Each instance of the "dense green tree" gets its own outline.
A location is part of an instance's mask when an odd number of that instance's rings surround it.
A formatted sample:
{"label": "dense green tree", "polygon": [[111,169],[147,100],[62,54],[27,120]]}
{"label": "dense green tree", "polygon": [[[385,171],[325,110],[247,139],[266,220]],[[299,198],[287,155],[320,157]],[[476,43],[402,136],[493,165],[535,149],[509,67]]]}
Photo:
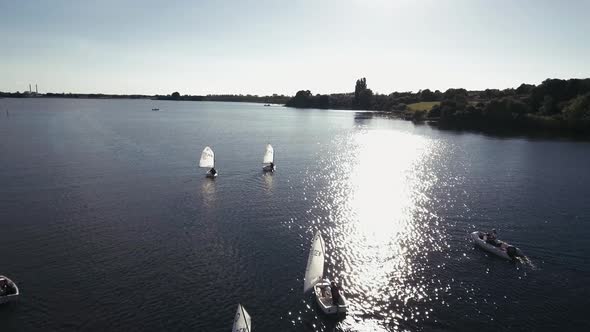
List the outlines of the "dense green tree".
{"label": "dense green tree", "polygon": [[571,125],[575,125],[579,123],[587,124],[590,123],[590,93],[583,94],[585,95],[580,95],[574,99],[564,108],[563,113],[564,117]]}
{"label": "dense green tree", "polygon": [[356,81],[354,96],[355,98],[355,102],[358,106],[360,103],[360,95],[362,92],[363,91],[367,89],[367,87],[366,78],[361,78]]}
{"label": "dense green tree", "polygon": [[420,99],[421,101],[428,102],[435,101],[439,100],[436,95],[435,93],[428,89],[424,89],[424,90],[419,91]]}
{"label": "dense green tree", "polygon": [[305,108],[312,107],[312,95],[310,91],[308,90],[301,90],[296,93],[296,94],[292,99],[287,102],[286,106],[293,107],[301,108]]}
{"label": "dense green tree", "polygon": [[543,102],[540,109],[539,110],[540,113],[544,115],[552,115],[558,112],[556,101],[554,97],[550,95],[545,95],[543,99]]}
{"label": "dense green tree", "polygon": [[525,95],[530,93],[535,86],[536,85],[522,83],[515,91],[517,95]]}
{"label": "dense green tree", "polygon": [[354,103],[357,108],[366,109],[371,109],[373,102],[373,91],[367,88],[366,78],[361,78],[356,81],[354,97]]}

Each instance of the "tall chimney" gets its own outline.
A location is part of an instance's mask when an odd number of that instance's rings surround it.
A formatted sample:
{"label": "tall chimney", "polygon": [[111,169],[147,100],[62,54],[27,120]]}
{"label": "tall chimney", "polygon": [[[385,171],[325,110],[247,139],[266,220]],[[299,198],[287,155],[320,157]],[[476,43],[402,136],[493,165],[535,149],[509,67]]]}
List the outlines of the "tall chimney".
{"label": "tall chimney", "polygon": [[36,93],[38,93],[38,88],[36,83],[35,87],[36,85]]}
{"label": "tall chimney", "polygon": [[29,92],[32,92],[31,85],[30,83],[29,86]]}

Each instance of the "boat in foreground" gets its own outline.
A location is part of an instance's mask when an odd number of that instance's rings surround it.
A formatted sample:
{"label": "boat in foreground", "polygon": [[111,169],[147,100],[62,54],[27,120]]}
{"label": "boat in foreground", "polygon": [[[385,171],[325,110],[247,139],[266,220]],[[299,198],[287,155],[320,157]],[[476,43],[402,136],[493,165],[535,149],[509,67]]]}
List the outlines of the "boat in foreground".
{"label": "boat in foreground", "polygon": [[202,152],[199,163],[199,167],[204,168],[210,168],[208,172],[206,173],[206,177],[210,178],[214,178],[218,176],[218,172],[214,169],[215,163],[215,156],[213,150],[208,146],[206,146]]}
{"label": "boat in foreground", "polygon": [[274,164],[274,149],[271,144],[267,144],[266,146],[265,153],[263,159],[263,164],[265,164],[264,168],[263,166],[263,171],[266,172],[273,172],[277,168]]}
{"label": "boat in foreground", "polygon": [[11,302],[16,300],[20,294],[19,290],[17,286],[13,281],[6,277],[0,275],[0,304]]}
{"label": "boat in foreground", "polygon": [[304,293],[306,293],[312,289],[318,305],[323,312],[328,315],[339,314],[345,314],[348,307],[347,301],[342,292],[338,292],[338,300],[335,304],[332,294],[331,283],[329,279],[323,277],[325,254],[325,248],[324,241],[319,231],[317,232],[313,238],[308,260],[304,281]]}
{"label": "boat in foreground", "polygon": [[479,247],[499,257],[509,260],[514,260],[518,257],[524,257],[523,253],[518,248],[507,243],[499,240],[495,240],[494,244],[486,242],[486,233],[480,231],[476,231],[471,233],[471,237],[475,244]]}
{"label": "boat in foreground", "polygon": [[251,319],[250,315],[246,312],[245,308],[240,304],[238,304],[238,307],[236,312],[232,329],[232,332],[248,332],[252,331],[251,328]]}

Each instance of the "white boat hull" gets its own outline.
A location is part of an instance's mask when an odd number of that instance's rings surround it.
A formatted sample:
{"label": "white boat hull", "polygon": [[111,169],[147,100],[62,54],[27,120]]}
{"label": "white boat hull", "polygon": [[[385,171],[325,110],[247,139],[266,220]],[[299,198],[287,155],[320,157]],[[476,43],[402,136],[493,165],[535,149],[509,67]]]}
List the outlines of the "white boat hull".
{"label": "white boat hull", "polygon": [[314,285],[314,295],[316,299],[316,302],[320,308],[324,313],[328,315],[341,314],[346,314],[348,307],[348,303],[346,299],[342,293],[340,293],[340,300],[337,306],[333,302],[331,293],[329,289],[330,283],[328,280],[323,280]]}
{"label": "white boat hull", "polygon": [[[486,242],[483,238],[483,232],[476,231],[476,232],[471,233],[471,237],[475,245],[497,256],[508,260],[512,260],[519,256],[523,256],[522,252],[517,248],[510,245],[508,243],[497,240],[500,246],[495,246]],[[515,248],[515,255],[511,256],[508,252],[508,248]]]}
{"label": "white boat hull", "polygon": [[0,276],[1,277],[6,279],[11,290],[12,291],[8,294],[10,295],[4,295],[0,296],[0,304],[2,304],[16,301],[20,294],[19,290],[17,286],[13,281],[8,278],[4,276]]}
{"label": "white boat hull", "polygon": [[219,173],[217,172],[214,174],[209,173],[211,172],[207,172],[206,175],[207,178],[215,178],[217,177]]}

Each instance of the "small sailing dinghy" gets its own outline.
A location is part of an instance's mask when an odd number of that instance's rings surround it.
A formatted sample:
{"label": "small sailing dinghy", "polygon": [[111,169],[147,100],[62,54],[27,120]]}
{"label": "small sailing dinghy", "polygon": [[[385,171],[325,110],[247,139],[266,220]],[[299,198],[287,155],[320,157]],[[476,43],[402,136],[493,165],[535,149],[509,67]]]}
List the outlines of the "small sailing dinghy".
{"label": "small sailing dinghy", "polygon": [[236,312],[233,325],[232,332],[248,332],[252,331],[251,326],[251,319],[250,315],[246,312],[245,308],[240,304],[238,304],[237,312]]}
{"label": "small sailing dinghy", "polygon": [[492,244],[486,241],[486,233],[479,231],[471,233],[471,237],[475,244],[479,247],[495,255],[508,260],[514,260],[518,257],[524,257],[523,253],[518,248],[507,243],[499,240],[494,240]]}
{"label": "small sailing dinghy", "polygon": [[338,292],[338,297],[337,301],[334,301],[331,287],[331,283],[329,279],[323,278],[325,254],[325,248],[324,241],[319,231],[318,231],[313,238],[308,260],[304,281],[304,294],[312,290],[316,299],[316,302],[323,312],[328,315],[337,314],[345,314],[348,307],[347,301],[342,292]]}
{"label": "small sailing dinghy", "polygon": [[13,281],[8,278],[4,276],[0,275],[0,304],[2,304],[14,301],[18,298],[20,294],[17,285]]}
{"label": "small sailing dinghy", "polygon": [[265,153],[263,159],[263,164],[265,164],[264,168],[263,166],[263,171],[266,172],[272,172],[277,168],[274,164],[274,150],[271,144],[267,144],[266,147]]}
{"label": "small sailing dinghy", "polygon": [[215,163],[215,158],[213,150],[208,146],[206,146],[202,152],[199,163],[199,167],[204,168],[209,168],[209,170],[206,175],[206,176],[210,178],[214,178],[218,176],[218,172],[214,169]]}

